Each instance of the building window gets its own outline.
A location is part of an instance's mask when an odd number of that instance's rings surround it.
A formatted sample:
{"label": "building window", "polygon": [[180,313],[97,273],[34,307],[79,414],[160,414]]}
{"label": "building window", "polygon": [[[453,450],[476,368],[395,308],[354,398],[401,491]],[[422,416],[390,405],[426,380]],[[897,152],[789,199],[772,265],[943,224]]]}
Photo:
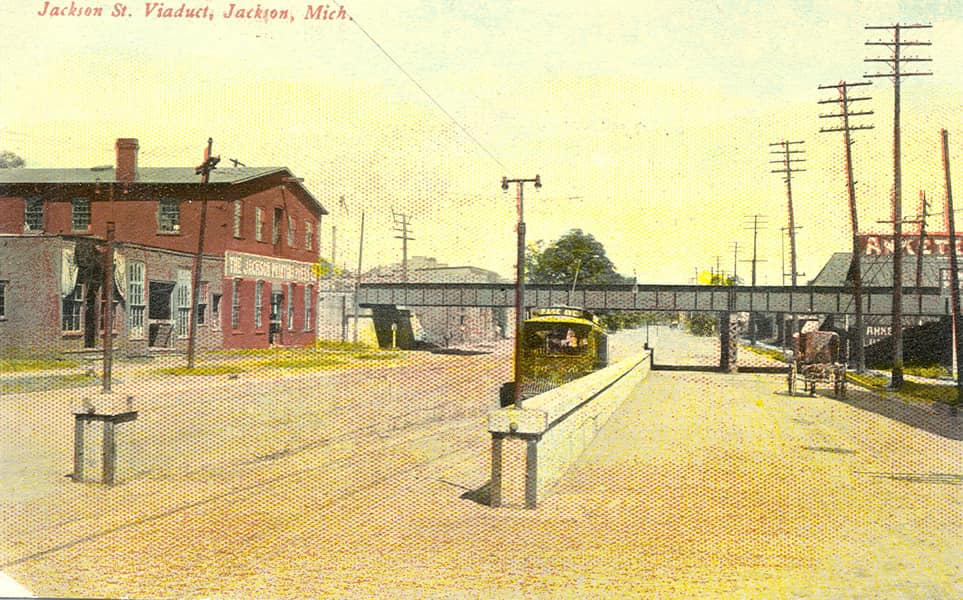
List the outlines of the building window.
{"label": "building window", "polygon": [[308,220],[304,221],[305,233],[304,242],[306,250],[311,250],[313,243],[313,230],[312,223]]}
{"label": "building window", "polygon": [[312,315],[312,285],[306,285],[304,289],[304,323],[303,328],[305,332],[311,329]]}
{"label": "building window", "polygon": [[144,338],[145,299],[145,267],[143,262],[129,262],[127,266],[128,288],[128,329],[130,338]]}
{"label": "building window", "polygon": [[233,330],[239,329],[240,301],[240,289],[241,279],[234,279],[232,287],[231,325]]}
{"label": "building window", "polygon": [[5,292],[8,281],[0,281],[0,320],[4,319],[6,318],[5,305]]}
{"label": "building window", "polygon": [[263,241],[263,209],[260,207],[256,207],[255,212],[255,237],[256,241]]}
{"label": "building window", "polygon": [[295,283],[289,283],[288,286],[287,311],[287,320],[288,330],[294,330],[294,309],[295,287]]}
{"label": "building window", "polygon": [[288,221],[287,236],[287,240],[288,246],[293,248],[295,245],[295,219],[289,215],[287,221]]}
{"label": "building window", "polygon": [[236,239],[241,237],[242,221],[242,202],[236,199],[233,203],[233,235]]}
{"label": "building window", "polygon": [[175,287],[175,304],[177,311],[175,318],[175,324],[178,337],[187,337],[189,331],[191,307],[191,294],[190,271],[186,269],[177,269],[177,281]]}
{"label": "building window", "polygon": [[213,329],[218,330],[220,329],[220,306],[222,298],[222,294],[211,294],[211,321]]}
{"label": "building window", "polygon": [[78,197],[72,199],[71,204],[72,231],[86,231],[89,229],[91,216],[90,207],[90,202],[88,198]]}
{"label": "building window", "polygon": [[206,316],[207,310],[208,284],[203,282],[200,285],[200,294],[199,292],[197,309],[195,315],[197,326],[205,325],[207,321]]}
{"label": "building window", "polygon": [[43,200],[39,197],[31,197],[26,199],[24,220],[25,224],[25,231],[42,231],[43,227]]}
{"label": "building window", "polygon": [[63,298],[62,307],[62,332],[77,332],[81,330],[81,318],[84,292],[82,284],[77,284],[72,292]]}
{"label": "building window", "polygon": [[262,318],[263,306],[262,302],[263,298],[263,281],[257,281],[255,287],[254,307],[255,321],[255,329],[261,328],[262,324]]}
{"label": "building window", "polygon": [[280,239],[280,232],[283,214],[283,208],[274,208],[272,226],[272,244],[277,245]]}
{"label": "building window", "polygon": [[160,232],[169,233],[174,233],[179,232],[179,205],[177,199],[167,198],[162,198],[159,203],[158,220],[158,228]]}

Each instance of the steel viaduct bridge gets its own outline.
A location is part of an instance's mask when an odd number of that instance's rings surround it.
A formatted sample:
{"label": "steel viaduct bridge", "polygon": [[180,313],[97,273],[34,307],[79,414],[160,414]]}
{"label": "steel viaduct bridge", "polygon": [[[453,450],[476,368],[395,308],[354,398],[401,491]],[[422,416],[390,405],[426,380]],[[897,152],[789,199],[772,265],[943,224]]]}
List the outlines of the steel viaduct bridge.
{"label": "steel viaduct bridge", "polygon": [[[717,313],[719,317],[720,345],[719,370],[730,371],[736,367],[736,340],[731,327],[733,313],[779,313],[801,315],[855,315],[855,302],[852,287],[807,286],[725,286],[648,284],[584,285],[573,292],[567,285],[526,284],[523,306],[527,308],[563,305],[577,306],[596,311],[697,312]],[[361,283],[358,290],[358,304],[365,308],[392,307],[490,307],[515,308],[514,283],[454,283]],[[950,297],[939,287],[903,287],[902,314],[906,317],[922,316],[939,317],[951,314]],[[893,312],[893,290],[889,287],[864,287],[862,291],[863,315],[869,317],[891,316]]]}
{"label": "steel viaduct bridge", "polygon": [[[525,288],[524,304],[526,308],[562,305],[578,306],[594,311],[743,312],[811,314],[856,314],[852,287],[810,286],[725,286],[649,284],[585,285],[572,292],[567,285],[529,284]],[[478,307],[514,307],[514,283],[365,283],[359,285],[359,304],[363,307],[386,306]],[[902,312],[904,316],[943,316],[951,314],[949,295],[937,287],[903,287]],[[863,314],[867,316],[891,315],[893,311],[893,290],[889,287],[863,287],[862,292]]]}

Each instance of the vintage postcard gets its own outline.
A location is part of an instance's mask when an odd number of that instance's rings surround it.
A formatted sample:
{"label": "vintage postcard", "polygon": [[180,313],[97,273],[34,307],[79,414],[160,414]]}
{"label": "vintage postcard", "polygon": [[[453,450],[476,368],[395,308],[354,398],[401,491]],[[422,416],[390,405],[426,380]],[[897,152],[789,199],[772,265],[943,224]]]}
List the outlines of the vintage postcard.
{"label": "vintage postcard", "polygon": [[0,97],[0,597],[109,598],[956,598],[963,596],[963,437],[959,276],[963,147],[963,6],[945,1],[494,2],[396,1],[29,0],[2,3]]}

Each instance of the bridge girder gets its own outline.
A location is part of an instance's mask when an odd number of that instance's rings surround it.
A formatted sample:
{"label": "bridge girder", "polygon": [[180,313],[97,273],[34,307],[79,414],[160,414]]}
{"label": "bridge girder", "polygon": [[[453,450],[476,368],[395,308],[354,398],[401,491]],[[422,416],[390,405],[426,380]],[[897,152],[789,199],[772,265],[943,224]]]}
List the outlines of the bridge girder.
{"label": "bridge girder", "polygon": [[[525,307],[543,307],[557,305],[579,306],[594,311],[694,312],[744,312],[812,314],[856,314],[852,288],[823,286],[754,286],[646,285],[582,285],[574,293],[564,285],[527,284],[524,301]],[[514,307],[514,285],[509,283],[361,283],[359,290],[360,306],[389,305],[417,307]],[[908,316],[942,316],[951,314],[949,296],[942,294],[940,288],[904,288],[902,299],[903,315]],[[885,316],[893,314],[892,288],[863,287],[863,314],[869,316]]]}

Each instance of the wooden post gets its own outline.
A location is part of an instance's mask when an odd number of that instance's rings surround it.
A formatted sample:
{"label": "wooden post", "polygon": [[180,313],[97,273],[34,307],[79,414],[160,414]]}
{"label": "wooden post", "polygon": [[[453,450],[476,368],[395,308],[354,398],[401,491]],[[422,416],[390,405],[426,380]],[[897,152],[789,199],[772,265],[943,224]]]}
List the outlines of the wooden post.
{"label": "wooden post", "polygon": [[502,456],[503,436],[499,434],[492,434],[492,451],[491,474],[489,502],[490,507],[497,508],[501,506],[502,470]]}
{"label": "wooden post", "polygon": [[75,414],[74,437],[74,469],[71,477],[73,481],[78,482],[83,480],[84,444],[85,422],[81,415]]}
{"label": "wooden post", "polygon": [[535,509],[537,504],[537,475],[538,471],[537,458],[537,438],[530,438],[526,440],[526,458],[525,481],[525,509]]}

